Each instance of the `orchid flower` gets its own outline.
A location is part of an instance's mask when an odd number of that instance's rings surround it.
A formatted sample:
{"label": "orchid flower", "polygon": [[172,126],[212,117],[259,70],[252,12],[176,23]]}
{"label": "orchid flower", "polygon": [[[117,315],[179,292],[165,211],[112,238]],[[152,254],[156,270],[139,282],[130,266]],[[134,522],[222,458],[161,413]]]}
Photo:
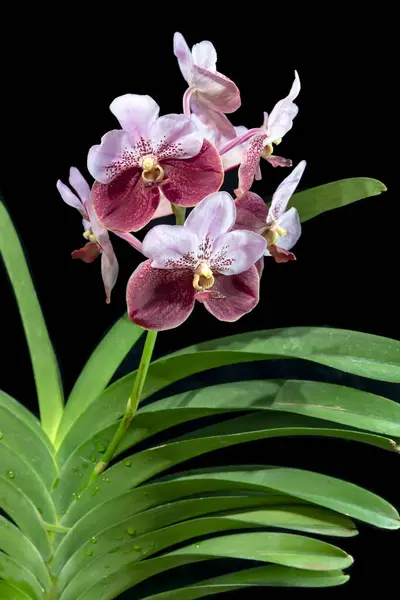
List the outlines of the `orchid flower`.
{"label": "orchid flower", "polygon": [[306,161],[301,161],[291,173],[283,180],[274,193],[269,210],[262,199],[255,193],[247,192],[236,201],[237,217],[235,227],[239,229],[246,229],[251,230],[261,235],[266,239],[267,245],[265,256],[273,256],[278,263],[296,259],[294,254],[290,250],[297,242],[301,234],[301,225],[298,211],[293,207],[286,211],[289,200],[297,187],[306,166]]}
{"label": "orchid flower", "polygon": [[166,330],[179,326],[189,317],[197,300],[203,303],[207,310],[220,320],[233,322],[257,306],[259,295],[259,274],[255,264],[265,252],[266,240],[255,232],[238,230],[231,231],[235,224],[236,216],[235,202],[227,192],[217,192],[208,196],[191,212],[183,226],[158,225],[145,236],[142,246],[142,253],[150,259],[141,263],[132,275],[127,285],[127,297],[128,313],[131,320],[144,328],[155,330]]}
{"label": "orchid flower", "polygon": [[264,122],[261,128],[249,130],[241,128],[242,134],[226,144],[220,151],[223,161],[225,170],[240,164],[239,171],[239,183],[238,188],[235,192],[239,196],[250,189],[254,180],[261,180],[260,159],[264,158],[273,166],[292,167],[292,161],[273,154],[273,144],[278,145],[284,136],[292,127],[294,119],[298,112],[298,106],[293,102],[300,92],[300,81],[297,71],[295,71],[295,78],[290,91],[288,95],[277,103],[270,114],[264,113]]}
{"label": "orchid flower", "polygon": [[[192,114],[206,127],[208,131],[213,132],[216,139],[210,140],[219,148],[219,142],[225,141],[225,143],[235,137],[235,132],[233,126],[227,118],[224,113],[231,113],[237,110],[241,104],[240,92],[234,83],[216,70],[217,53],[212,43],[208,41],[203,41],[193,46],[191,52],[182,34],[177,32],[174,36],[174,53],[177,58],[181,72],[189,87],[184,96],[184,113],[188,116]],[[205,139],[211,139],[207,135]]]}
{"label": "orchid flower", "polygon": [[194,206],[206,195],[219,189],[223,179],[223,171],[220,157],[214,146],[201,135],[192,121],[184,115],[173,114],[159,117],[159,107],[150,96],[127,94],[115,99],[110,106],[110,110],[118,119],[122,129],[111,131],[104,135],[100,145],[92,146],[88,155],[88,170],[96,180],[92,190],[93,208],[101,225],[114,231],[138,231],[154,217],[160,202],[161,192],[168,201],[180,206]]}
{"label": "orchid flower", "polygon": [[65,203],[78,210],[82,217],[82,222],[84,229],[83,237],[87,240],[85,246],[72,252],[72,258],[76,259],[80,259],[84,262],[89,263],[93,262],[101,254],[101,269],[104,286],[106,294],[106,302],[110,303],[111,292],[115,284],[118,274],[119,267],[107,230],[100,225],[94,213],[90,200],[90,187],[78,169],[71,167],[69,177],[69,184],[75,190],[76,194],[67,186],[59,180],[57,182],[57,188],[61,196]]}

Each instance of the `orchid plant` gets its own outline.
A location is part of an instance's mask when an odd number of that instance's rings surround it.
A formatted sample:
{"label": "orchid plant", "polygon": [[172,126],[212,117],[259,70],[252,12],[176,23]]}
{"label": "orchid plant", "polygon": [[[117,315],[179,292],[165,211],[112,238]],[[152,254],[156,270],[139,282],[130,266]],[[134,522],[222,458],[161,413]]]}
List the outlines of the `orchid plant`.
{"label": "orchid plant", "polygon": [[[258,307],[261,277],[271,260],[282,264],[295,259],[293,249],[301,234],[301,224],[325,212],[386,190],[379,181],[365,178],[348,179],[295,193],[307,163],[303,160],[285,175],[268,204],[249,188],[273,167],[291,168],[292,161],[274,155],[274,148],[292,128],[298,109],[294,102],[301,90],[298,72],[288,95],[276,104],[259,129],[233,125],[227,116],[240,108],[240,94],[236,84],[216,70],[217,54],[209,40],[189,48],[181,33],[174,34],[173,49],[188,87],[183,96],[183,114],[159,115],[159,107],[150,96],[127,94],[115,99],[109,107],[121,126],[105,134],[88,152],[87,168],[94,181],[91,185],[75,167],[70,170],[69,185],[56,182],[62,200],[81,214],[85,243],[71,257],[91,264],[99,255],[107,304],[118,275],[118,261],[111,242],[113,234],[123,239],[142,257],[126,285],[127,313],[110,330],[90,357],[65,404],[57,362],[19,240],[4,205],[0,203],[0,249],[16,296],[30,352],[39,402],[40,420],[7,393],[0,391],[0,597],[5,600],[113,600],[125,591],[151,578],[154,588],[139,595],[148,600],[191,600],[227,591],[264,586],[325,587],[346,583],[353,557],[324,537],[347,537],[357,535],[356,520],[385,529],[400,529],[399,513],[387,501],[355,484],[314,472],[278,466],[217,466],[205,469],[165,471],[197,456],[244,442],[280,436],[324,436],[347,439],[393,451],[400,447],[400,407],[389,399],[352,388],[314,381],[266,380],[226,383],[175,393],[172,384],[194,374],[226,365],[279,358],[298,358],[373,379],[400,383],[400,342],[359,332],[311,327],[252,332],[201,343],[152,361],[157,332],[179,327],[200,304],[219,321],[234,322]],[[145,339],[138,369],[110,383],[113,375],[131,349]],[[203,561],[203,571],[188,584],[175,581],[174,569]],[[208,561],[219,558],[233,559],[230,569],[216,577],[207,572]],[[238,168],[238,184],[233,194],[220,190],[226,170]],[[194,424],[197,419],[218,414],[213,424]],[[169,582],[157,588],[157,575],[169,573]],[[179,434],[174,426],[192,423],[187,433]],[[161,217],[176,220],[174,224],[157,221]],[[253,562],[243,569],[243,559]],[[144,238],[137,231],[149,229]]]}

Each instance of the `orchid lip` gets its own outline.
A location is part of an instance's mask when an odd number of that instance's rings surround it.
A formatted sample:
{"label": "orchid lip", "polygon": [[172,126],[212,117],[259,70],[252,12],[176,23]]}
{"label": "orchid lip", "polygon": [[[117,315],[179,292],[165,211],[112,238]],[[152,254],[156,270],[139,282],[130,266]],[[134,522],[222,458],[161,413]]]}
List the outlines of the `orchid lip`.
{"label": "orchid lip", "polygon": [[87,240],[93,243],[98,243],[96,238],[91,228],[90,228],[83,233],[83,237]]}
{"label": "orchid lip", "polygon": [[207,290],[211,288],[214,284],[214,278],[213,273],[209,266],[204,261],[197,266],[193,278],[193,287],[199,292]]}
{"label": "orchid lip", "polygon": [[157,183],[163,180],[164,176],[164,169],[160,165],[157,160],[157,159],[151,156],[146,156],[142,159],[141,164],[143,170],[141,175],[143,180],[146,184],[152,184]]}

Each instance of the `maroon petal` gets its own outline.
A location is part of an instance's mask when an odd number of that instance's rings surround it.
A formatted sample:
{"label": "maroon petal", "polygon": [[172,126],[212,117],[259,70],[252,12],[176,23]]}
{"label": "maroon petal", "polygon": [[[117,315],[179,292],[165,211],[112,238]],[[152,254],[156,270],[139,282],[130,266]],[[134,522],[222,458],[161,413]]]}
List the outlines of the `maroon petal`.
{"label": "maroon petal", "polygon": [[101,225],[107,229],[126,232],[140,230],[151,220],[159,204],[160,192],[156,186],[145,186],[141,176],[141,168],[133,167],[123,172],[108,184],[95,182],[92,189],[92,204],[97,217]]}
{"label": "maroon petal", "polygon": [[224,173],[221,159],[217,150],[209,141],[204,140],[203,145],[198,155],[189,159],[168,159],[162,162],[167,180],[162,186],[162,191],[167,199],[172,203],[181,206],[194,206],[200,202],[203,198],[219,189],[223,181]]}
{"label": "maroon petal", "polygon": [[100,248],[98,244],[93,242],[87,242],[85,246],[72,252],[71,255],[73,259],[79,259],[86,263],[91,263],[99,256],[100,252]]}
{"label": "maroon petal", "polygon": [[279,247],[275,245],[272,245],[267,248],[272,257],[273,256],[276,262],[279,263],[285,263],[292,260],[296,260],[296,259],[295,255],[291,252]]}
{"label": "maroon petal", "polygon": [[267,206],[260,196],[252,192],[246,192],[235,201],[236,209],[236,218],[235,229],[244,229],[253,231],[260,234],[266,229],[266,221],[268,213],[268,208]]}
{"label": "maroon petal", "polygon": [[128,281],[127,292],[127,300],[128,314],[131,321],[144,328],[159,331],[174,328],[182,324],[189,316],[194,308],[195,300],[195,291],[192,284],[193,274],[191,270],[179,270],[155,269],[151,267],[151,260],[147,260],[139,265]]}
{"label": "maroon petal", "polygon": [[284,158],[279,156],[273,155],[270,156],[265,159],[274,167],[291,167],[292,165],[292,160]]}
{"label": "maroon petal", "polygon": [[253,265],[250,269],[237,275],[231,276],[217,275],[212,290],[212,296],[217,295],[218,297],[204,300],[204,305],[208,311],[221,321],[233,322],[252,310],[257,305],[259,298],[259,276],[256,266]]}

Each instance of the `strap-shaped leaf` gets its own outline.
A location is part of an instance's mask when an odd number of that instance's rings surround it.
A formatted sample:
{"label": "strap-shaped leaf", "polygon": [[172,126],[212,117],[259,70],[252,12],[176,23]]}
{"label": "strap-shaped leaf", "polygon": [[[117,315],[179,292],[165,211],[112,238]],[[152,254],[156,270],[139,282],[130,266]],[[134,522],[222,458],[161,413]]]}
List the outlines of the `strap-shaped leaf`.
{"label": "strap-shaped leaf", "polygon": [[365,198],[378,195],[387,190],[386,186],[381,182],[374,179],[361,177],[336,181],[316,187],[294,194],[289,203],[289,207],[294,206],[298,210],[302,223],[325,212],[334,209],[344,206]]}
{"label": "strap-shaped leaf", "polygon": [[28,593],[30,598],[41,600],[45,597],[43,593],[45,591],[33,574],[25,566],[6,554],[0,551],[0,568],[1,576],[5,581],[9,581],[13,586],[22,592]]}
{"label": "strap-shaped leaf", "polygon": [[26,336],[34,374],[43,428],[51,440],[55,440],[55,436],[63,411],[63,394],[56,356],[52,347],[40,306],[19,239],[13,224],[3,203],[0,200],[0,251],[13,287]]}
{"label": "strap-shaped leaf", "polygon": [[33,597],[12,585],[4,581],[0,581],[0,596],[2,600],[32,600]]}
{"label": "strap-shaped leaf", "polygon": [[51,549],[48,537],[42,521],[41,516],[31,500],[18,488],[11,481],[0,476],[0,507],[18,526],[25,535],[31,540],[38,550],[45,561],[49,559],[51,554]]}
{"label": "strap-shaped leaf", "polygon": [[[75,526],[76,537],[69,531],[69,539],[64,540],[56,552],[52,566],[52,571],[56,576],[61,568],[65,582],[71,578],[82,565],[88,562],[87,553],[97,558],[111,553],[117,549],[128,550],[135,538],[174,524],[205,515],[211,515],[211,524],[215,523],[224,528],[255,526],[289,529],[310,533],[340,537],[349,537],[357,534],[357,530],[350,519],[332,511],[309,505],[299,504],[294,501],[283,506],[272,504],[270,498],[257,495],[242,492],[225,496],[218,495],[180,500],[159,506],[123,519],[121,514],[110,517],[117,522],[110,525],[110,519],[96,524],[96,533],[91,537],[82,537],[79,525]],[[71,553],[72,543],[75,551]]]}
{"label": "strap-shaped leaf", "polygon": [[46,590],[50,589],[51,585],[50,575],[43,560],[34,544],[21,532],[21,530],[8,520],[0,516],[0,549],[18,562],[26,567],[33,574]]}
{"label": "strap-shaped leaf", "polygon": [[349,579],[349,575],[344,575],[342,571],[310,571],[281,566],[269,565],[238,571],[196,583],[183,588],[174,589],[146,596],[143,600],[194,600],[224,592],[246,588],[263,587],[303,587],[316,588],[331,587],[343,584]]}
{"label": "strap-shaped leaf", "polygon": [[[149,559],[137,564],[137,561],[147,550],[143,547],[131,548],[131,557],[127,554],[111,553],[106,560],[102,557],[93,561],[88,568],[83,567],[78,575],[71,580],[60,596],[60,600],[84,600],[86,591],[90,590],[90,581],[98,581],[103,577],[102,586],[97,585],[95,589],[99,591],[99,599],[112,598],[125,589],[155,574],[183,564],[224,557],[255,560],[310,570],[336,570],[346,568],[352,564],[352,558],[342,550],[330,544],[311,538],[292,534],[255,532],[227,535],[206,540],[187,546],[154,559]],[[153,540],[149,539],[147,548],[151,543],[154,552],[156,546],[155,537],[165,539],[169,532],[165,529],[155,533]],[[118,588],[112,590],[108,580],[114,573],[119,579]],[[124,564],[130,567],[131,575],[128,587],[124,581]],[[193,521],[186,525],[193,527]],[[101,594],[101,586],[105,590]],[[105,576],[108,570],[110,576]],[[176,529],[181,526],[172,526]],[[94,585],[91,592],[95,591]]]}
{"label": "strap-shaped leaf", "polygon": [[[32,432],[35,437],[40,439],[44,445],[46,445],[50,452],[52,453],[53,447],[48,437],[44,432],[39,420],[26,407],[9,395],[0,390],[0,407],[6,409],[31,429]],[[1,426],[0,427],[0,431],[4,433]]]}
{"label": "strap-shaped leaf", "polygon": [[122,361],[144,332],[144,330],[134,324],[125,315],[117,321],[100,342],[90,357],[71,391],[59,429],[57,433],[56,448],[60,445],[71,426],[91,402],[97,398],[107,385]]}

